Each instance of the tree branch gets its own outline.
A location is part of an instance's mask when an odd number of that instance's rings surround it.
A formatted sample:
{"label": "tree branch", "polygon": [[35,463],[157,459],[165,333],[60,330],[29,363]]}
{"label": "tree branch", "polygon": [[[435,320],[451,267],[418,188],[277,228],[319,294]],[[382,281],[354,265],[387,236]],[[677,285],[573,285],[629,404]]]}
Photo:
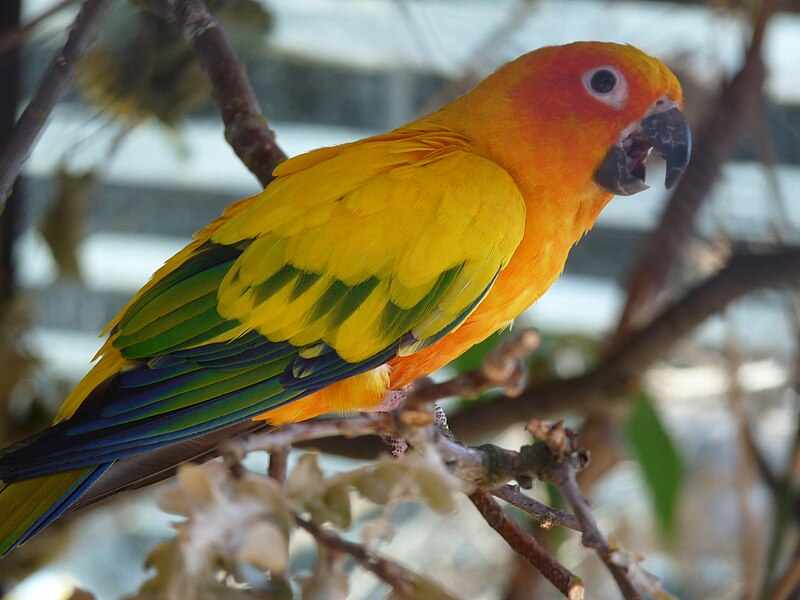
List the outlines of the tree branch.
{"label": "tree branch", "polygon": [[45,10],[30,21],[23,25],[17,28],[0,32],[0,56],[12,50],[21,46],[29,37],[33,31],[37,28],[45,21],[62,10],[70,6],[79,2],[79,0],[61,0]]}
{"label": "tree branch", "polygon": [[507,484],[491,491],[492,494],[534,518],[542,529],[548,530],[555,525],[560,525],[580,532],[580,525],[574,516],[544,504],[522,493],[517,485]]}
{"label": "tree branch", "polygon": [[354,558],[362,568],[372,573],[382,581],[390,586],[397,594],[399,599],[410,599],[413,590],[411,583],[404,578],[404,568],[391,561],[370,553],[361,545],[344,540],[333,532],[322,528],[313,522],[295,515],[295,520],[298,526],[305,530],[315,538],[317,542],[327,547],[332,551],[346,554]]}
{"label": "tree branch", "polygon": [[758,99],[753,106],[752,98],[759,98],[765,75],[761,51],[765,27],[774,7],[771,0],[760,2],[750,45],[747,50],[742,68],[721,90],[705,129],[697,137],[697,143],[689,166],[671,196],[657,228],[649,234],[635,267],[631,272],[628,298],[612,340],[613,345],[619,344],[632,332],[648,321],[653,309],[653,300],[662,288],[672,267],[679,258],[681,248],[693,232],[695,220],[724,164],[732,154],[752,111],[759,107]]}
{"label": "tree branch", "polygon": [[285,483],[288,469],[288,460],[290,449],[289,447],[278,450],[271,451],[269,455],[268,476],[281,484]]}
{"label": "tree branch", "polygon": [[597,525],[590,508],[577,483],[575,463],[582,464],[586,459],[586,453],[580,446],[574,433],[564,428],[561,422],[553,424],[535,420],[529,423],[527,428],[539,439],[543,441],[551,451],[549,464],[543,468],[539,475],[541,479],[555,485],[572,509],[580,525],[583,545],[595,551],[615,580],[625,600],[643,600],[638,588],[642,587],[649,592],[656,592],[661,597],[668,596],[661,588],[659,580],[644,570],[633,560],[619,549],[611,547]]}
{"label": "tree branch", "polygon": [[[707,319],[738,299],[755,291],[786,286],[800,288],[800,249],[789,249],[760,255],[750,254],[734,256],[725,267],[693,288],[667,308],[647,326],[628,338],[612,353],[586,374],[568,379],[542,381],[530,384],[518,398],[502,396],[464,405],[448,417],[450,428],[463,440],[479,439],[517,423],[525,422],[533,416],[542,417],[574,411],[585,411],[595,407],[607,409],[608,403],[619,399],[638,385],[635,381],[653,362],[664,355],[674,343],[687,335]],[[334,437],[307,443],[299,443],[300,447],[312,446],[320,451],[361,459],[376,456],[384,446],[377,438],[344,439]],[[456,393],[466,396],[476,395],[466,383],[470,379],[484,381],[482,376],[470,374],[459,378],[457,385],[445,382],[430,390],[432,398]],[[428,399],[426,388],[421,389]]]}
{"label": "tree branch", "polygon": [[475,396],[487,389],[494,387],[503,387],[506,396],[513,397],[519,396],[524,390],[527,373],[524,360],[540,345],[541,339],[539,332],[533,329],[528,329],[506,339],[484,357],[480,368],[460,375],[444,382],[434,383],[427,380],[421,385],[415,383],[413,395],[415,402],[428,402],[449,397],[466,397]]}
{"label": "tree branch", "polygon": [[45,125],[53,108],[63,97],[73,77],[77,61],[94,39],[103,16],[109,8],[111,0],[86,0],[81,7],[71,27],[65,45],[58,51],[39,84],[28,105],[20,116],[7,144],[0,154],[0,212],[1,212],[23,165],[29,157],[33,146]]}
{"label": "tree branch", "polygon": [[287,157],[276,143],[274,132],[269,128],[243,67],[215,16],[211,14],[202,0],[140,0],[141,5],[147,10],[163,18],[177,28],[190,46],[210,79],[213,94],[225,126],[225,137],[238,156],[264,187],[272,180],[273,169]]}
{"label": "tree branch", "polygon": [[784,572],[778,580],[774,588],[767,597],[770,600],[788,600],[797,590],[800,585],[800,556],[795,556]]}
{"label": "tree branch", "polygon": [[[442,428],[442,420],[437,420],[433,400],[425,395],[428,388],[410,391],[403,406],[390,413],[375,413],[348,419],[325,419],[292,424],[271,432],[232,442],[224,453],[228,461],[237,464],[243,455],[252,451],[284,451],[300,440],[313,440],[318,437],[345,433],[350,436],[382,434],[404,439],[413,450],[445,467],[460,479],[476,487],[467,495],[490,526],[496,530],[516,552],[537,569],[568,598],[583,599],[584,584],[551,556],[529,533],[522,530],[492,498],[492,493],[519,507],[548,528],[556,521],[582,531],[584,545],[596,550],[617,582],[626,600],[640,600],[636,583],[652,590],[659,587],[658,581],[618,549],[612,549],[600,532],[578,487],[574,474],[588,463],[588,454],[577,445],[576,435],[559,424],[552,426],[536,422],[529,423],[529,430],[543,441],[521,447],[518,452],[487,444],[477,447],[466,447]],[[504,483],[513,479],[521,486],[530,488],[534,477],[556,484],[573,507],[575,518],[535,502]],[[510,365],[522,358],[522,347],[532,347],[530,343],[519,341],[533,339],[525,331],[486,356],[481,372],[493,366],[513,380],[515,371]],[[362,548],[355,546],[363,555],[360,560],[368,556]],[[495,385],[503,385],[498,376]],[[631,578],[631,573],[637,576],[637,583]],[[450,389],[446,384],[440,390]]]}
{"label": "tree branch", "polygon": [[584,586],[581,580],[564,567],[544,549],[530,533],[523,530],[493,499],[490,494],[480,489],[476,490],[467,496],[489,525],[498,532],[514,551],[525,559],[549,581],[567,598],[571,600],[582,600],[584,596]]}
{"label": "tree branch", "polygon": [[501,397],[467,405],[459,412],[449,416],[450,427],[463,439],[475,439],[518,422],[523,422],[534,415],[539,417],[576,410],[584,410],[599,402],[607,403],[611,399],[622,394],[643,371],[680,339],[684,337],[708,318],[742,296],[757,290],[782,286],[800,287],[800,250],[793,249],[760,255],[751,254],[734,256],[724,268],[689,291],[680,299],[667,308],[646,327],[632,335],[594,369],[585,375],[569,379],[549,381],[529,386],[521,396],[511,400]]}

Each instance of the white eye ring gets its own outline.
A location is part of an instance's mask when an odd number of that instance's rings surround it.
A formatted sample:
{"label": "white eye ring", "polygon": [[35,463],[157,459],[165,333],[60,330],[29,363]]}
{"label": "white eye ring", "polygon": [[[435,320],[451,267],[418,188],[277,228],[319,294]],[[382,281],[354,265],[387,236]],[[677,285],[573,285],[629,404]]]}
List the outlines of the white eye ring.
{"label": "white eye ring", "polygon": [[[587,92],[593,97],[607,105],[617,110],[621,110],[624,106],[628,95],[628,86],[627,81],[621,72],[614,67],[608,65],[604,65],[589,70],[581,76],[582,81]],[[592,85],[595,75],[604,71],[610,73],[615,78],[616,82],[609,91],[597,91]]]}

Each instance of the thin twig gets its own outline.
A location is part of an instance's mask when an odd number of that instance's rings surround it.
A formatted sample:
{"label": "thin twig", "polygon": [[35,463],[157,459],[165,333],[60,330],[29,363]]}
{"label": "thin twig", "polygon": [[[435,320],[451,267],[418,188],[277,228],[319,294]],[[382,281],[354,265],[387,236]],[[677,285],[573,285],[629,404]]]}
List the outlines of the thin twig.
{"label": "thin twig", "polygon": [[202,0],[141,0],[142,7],[163,18],[179,29],[184,38],[191,47],[210,79],[213,94],[225,126],[225,137],[241,160],[265,187],[272,179],[273,169],[287,157],[275,141],[275,134],[268,126],[241,62],[235,53],[216,17],[211,14]]}
{"label": "thin twig", "polygon": [[791,564],[787,568],[776,584],[772,592],[769,597],[769,600],[788,600],[791,596],[800,586],[800,555],[795,557]]}
{"label": "thin twig", "polygon": [[643,598],[630,579],[626,568],[617,564],[618,558],[617,553],[611,549],[605,537],[600,531],[588,506],[579,489],[574,470],[562,464],[559,468],[552,472],[549,481],[557,487],[573,510],[583,532],[583,543],[588,547],[594,549],[604,563],[619,587],[623,597],[627,600],[639,600]]}
{"label": "thin twig", "polygon": [[763,484],[769,489],[773,496],[773,498],[777,498],[781,492],[781,482],[756,442],[752,428],[743,414],[736,416],[741,419],[739,426],[740,430],[741,442],[746,453],[754,463],[757,472]]}
{"label": "thin twig", "polygon": [[620,556],[616,551],[611,549],[605,537],[599,529],[586,500],[583,496],[577,483],[572,463],[576,460],[583,461],[580,448],[574,435],[559,423],[552,425],[539,421],[533,421],[527,426],[535,436],[545,441],[553,454],[553,459],[549,467],[540,474],[542,478],[556,486],[572,509],[581,527],[583,544],[588,548],[594,549],[616,581],[623,597],[627,600],[642,600],[642,596],[631,579],[626,567],[621,565]]}
{"label": "thin twig", "polygon": [[312,535],[317,542],[324,545],[333,551],[346,554],[354,558],[362,568],[372,573],[382,581],[392,587],[400,599],[409,599],[413,590],[412,585],[405,577],[405,570],[399,565],[389,560],[368,552],[363,546],[344,540],[333,532],[322,528],[313,522],[295,515],[297,525]]}
{"label": "thin twig", "polygon": [[43,12],[27,23],[15,29],[0,32],[0,56],[20,46],[31,34],[41,24],[55,14],[68,7],[79,2],[81,0],[60,0],[59,2],[43,11]]}
{"label": "thin twig", "polygon": [[30,155],[31,150],[47,121],[54,106],[61,100],[73,77],[77,61],[94,39],[103,16],[109,8],[111,0],[86,0],[81,7],[71,27],[65,45],[58,51],[39,84],[29,103],[17,121],[6,146],[0,153],[0,212],[11,192],[14,183],[23,165]]}
{"label": "thin twig", "polygon": [[465,373],[444,382],[432,383],[428,379],[424,385],[415,386],[413,396],[415,401],[425,403],[449,397],[472,397],[489,388],[502,386],[507,397],[516,397],[524,390],[527,374],[524,361],[541,344],[541,336],[536,329],[526,329],[504,340],[484,357],[479,369]]}
{"label": "thin twig", "polygon": [[233,441],[227,451],[240,456],[255,451],[277,452],[303,441],[313,441],[332,436],[341,436],[348,438],[361,436],[376,435],[380,432],[391,430],[393,426],[389,415],[382,413],[373,413],[345,419],[339,418],[321,419],[285,425],[279,429],[253,435]]}
{"label": "thin twig", "polygon": [[547,530],[554,525],[560,525],[580,532],[580,525],[576,518],[572,515],[544,504],[522,493],[518,486],[507,484],[491,491],[492,494],[531,516],[538,522],[540,527]]}
{"label": "thin twig", "polygon": [[288,447],[270,452],[269,457],[268,476],[281,484],[285,483],[288,469],[288,459],[290,451],[289,447]]}
{"label": "thin twig", "polygon": [[734,327],[728,327],[728,341],[726,349],[729,384],[728,395],[729,408],[737,424],[737,435],[733,442],[736,446],[735,477],[735,492],[740,517],[739,534],[739,559],[742,576],[741,600],[754,600],[758,597],[760,573],[763,562],[761,539],[766,533],[757,510],[753,504],[752,495],[758,463],[762,463],[766,466],[765,460],[753,439],[745,407],[745,393],[740,384],[738,373],[744,361],[740,351],[741,346],[733,331]]}
{"label": "thin twig", "polygon": [[588,374],[569,379],[549,381],[529,386],[521,396],[511,401],[504,397],[492,398],[465,406],[461,411],[449,416],[450,427],[463,439],[474,439],[516,423],[526,421],[531,415],[544,416],[576,410],[585,410],[600,402],[604,403],[623,394],[633,380],[677,342],[706,320],[740,297],[757,290],[782,286],[800,287],[800,250],[792,249],[762,255],[750,254],[734,256],[724,268],[696,286],[666,309],[647,326],[630,337]]}
{"label": "thin twig", "polygon": [[796,231],[789,216],[785,195],[782,190],[781,184],[778,174],[778,159],[774,140],[771,134],[766,116],[765,97],[763,88],[758,98],[758,110],[753,111],[750,125],[750,129],[755,140],[757,156],[762,165],[769,192],[768,197],[772,204],[773,208],[769,215],[769,227],[775,241],[780,244],[785,243],[787,236]]}
{"label": "thin twig", "polygon": [[[777,570],[781,561],[782,552],[786,549],[786,541],[791,531],[789,524],[793,517],[796,517],[798,498],[796,490],[796,484],[800,470],[800,413],[795,418],[795,431],[784,473],[780,479],[778,490],[775,498],[770,537],[761,592],[761,598],[770,597],[770,591],[774,590]],[[796,394],[800,383],[800,346],[795,351],[793,379],[792,383]],[[797,312],[793,312],[795,320],[795,336],[800,342],[800,321],[797,316]]]}
{"label": "thin twig", "polygon": [[754,108],[752,98],[757,97],[763,84],[765,73],[761,50],[765,27],[774,8],[772,0],[763,0],[759,5],[759,13],[756,18],[751,41],[741,70],[721,89],[710,120],[698,137],[692,160],[683,177],[673,192],[657,227],[648,237],[631,274],[627,301],[612,340],[612,345],[618,345],[629,335],[648,321],[653,309],[653,300],[662,289],[672,268],[681,255],[680,250],[693,232],[696,218],[707,199],[724,163],[732,154],[744,126],[750,120],[748,116]]}
{"label": "thin twig", "polygon": [[473,493],[469,494],[469,498],[486,521],[512,548],[518,554],[524,558],[558,589],[565,597],[571,600],[580,600],[584,598],[584,585],[580,579],[564,567],[539,544],[531,534],[525,531],[514,521],[509,516],[488,493],[480,489],[476,489]]}

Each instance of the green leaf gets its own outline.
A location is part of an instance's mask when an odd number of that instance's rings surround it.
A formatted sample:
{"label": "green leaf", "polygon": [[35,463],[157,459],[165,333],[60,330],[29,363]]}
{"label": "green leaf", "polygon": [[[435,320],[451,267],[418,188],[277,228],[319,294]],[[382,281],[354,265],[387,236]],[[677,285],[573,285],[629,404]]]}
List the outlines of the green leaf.
{"label": "green leaf", "polygon": [[395,568],[402,573],[402,579],[408,586],[406,590],[407,594],[400,594],[398,590],[392,589],[386,600],[399,600],[408,598],[410,600],[456,600],[455,596],[452,595],[441,587],[438,583],[399,564],[394,564]]}
{"label": "green leaf", "polygon": [[453,491],[442,479],[440,474],[432,471],[427,472],[420,472],[417,478],[417,490],[424,502],[433,510],[441,514],[447,514],[452,513],[455,509],[455,501],[453,495]]}
{"label": "green leaf", "polygon": [[507,335],[508,330],[491,335],[483,341],[475,345],[451,362],[450,366],[456,369],[459,374],[475,370],[479,368],[484,357],[487,353],[500,343],[500,341]]}
{"label": "green leaf", "polygon": [[647,484],[651,491],[655,512],[664,534],[668,537],[673,537],[677,504],[683,477],[682,461],[670,436],[664,427],[658,414],[647,395],[641,392],[636,399],[626,426],[628,439],[638,458]]}
{"label": "green leaf", "polygon": [[343,530],[350,528],[352,521],[352,513],[349,489],[350,485],[346,482],[335,483],[329,486],[326,490],[323,497],[323,501],[327,509],[329,521],[338,528]]}

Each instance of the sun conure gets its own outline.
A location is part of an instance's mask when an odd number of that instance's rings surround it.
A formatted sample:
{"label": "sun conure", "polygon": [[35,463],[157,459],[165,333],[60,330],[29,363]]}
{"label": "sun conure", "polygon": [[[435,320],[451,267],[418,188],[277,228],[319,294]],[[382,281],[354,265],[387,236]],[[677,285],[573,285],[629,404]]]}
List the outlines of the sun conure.
{"label": "sun conure", "polygon": [[631,46],[586,42],[535,50],[503,66],[469,92],[434,113],[385,134],[296,156],[275,168],[275,179],[260,194],[234,203],[162,267],[110,324],[96,363],[65,402],[50,428],[5,450],[0,457],[0,554],[25,541],[69,508],[165,477],[180,461],[207,456],[222,438],[257,426],[303,420],[325,413],[375,409],[388,394],[428,375],[507,324],[539,298],[561,273],[570,248],[588,231],[613,194],[629,195],[645,189],[645,163],[652,149],[666,158],[668,188],[687,166],[691,136],[681,110],[680,83],[662,63]]}

